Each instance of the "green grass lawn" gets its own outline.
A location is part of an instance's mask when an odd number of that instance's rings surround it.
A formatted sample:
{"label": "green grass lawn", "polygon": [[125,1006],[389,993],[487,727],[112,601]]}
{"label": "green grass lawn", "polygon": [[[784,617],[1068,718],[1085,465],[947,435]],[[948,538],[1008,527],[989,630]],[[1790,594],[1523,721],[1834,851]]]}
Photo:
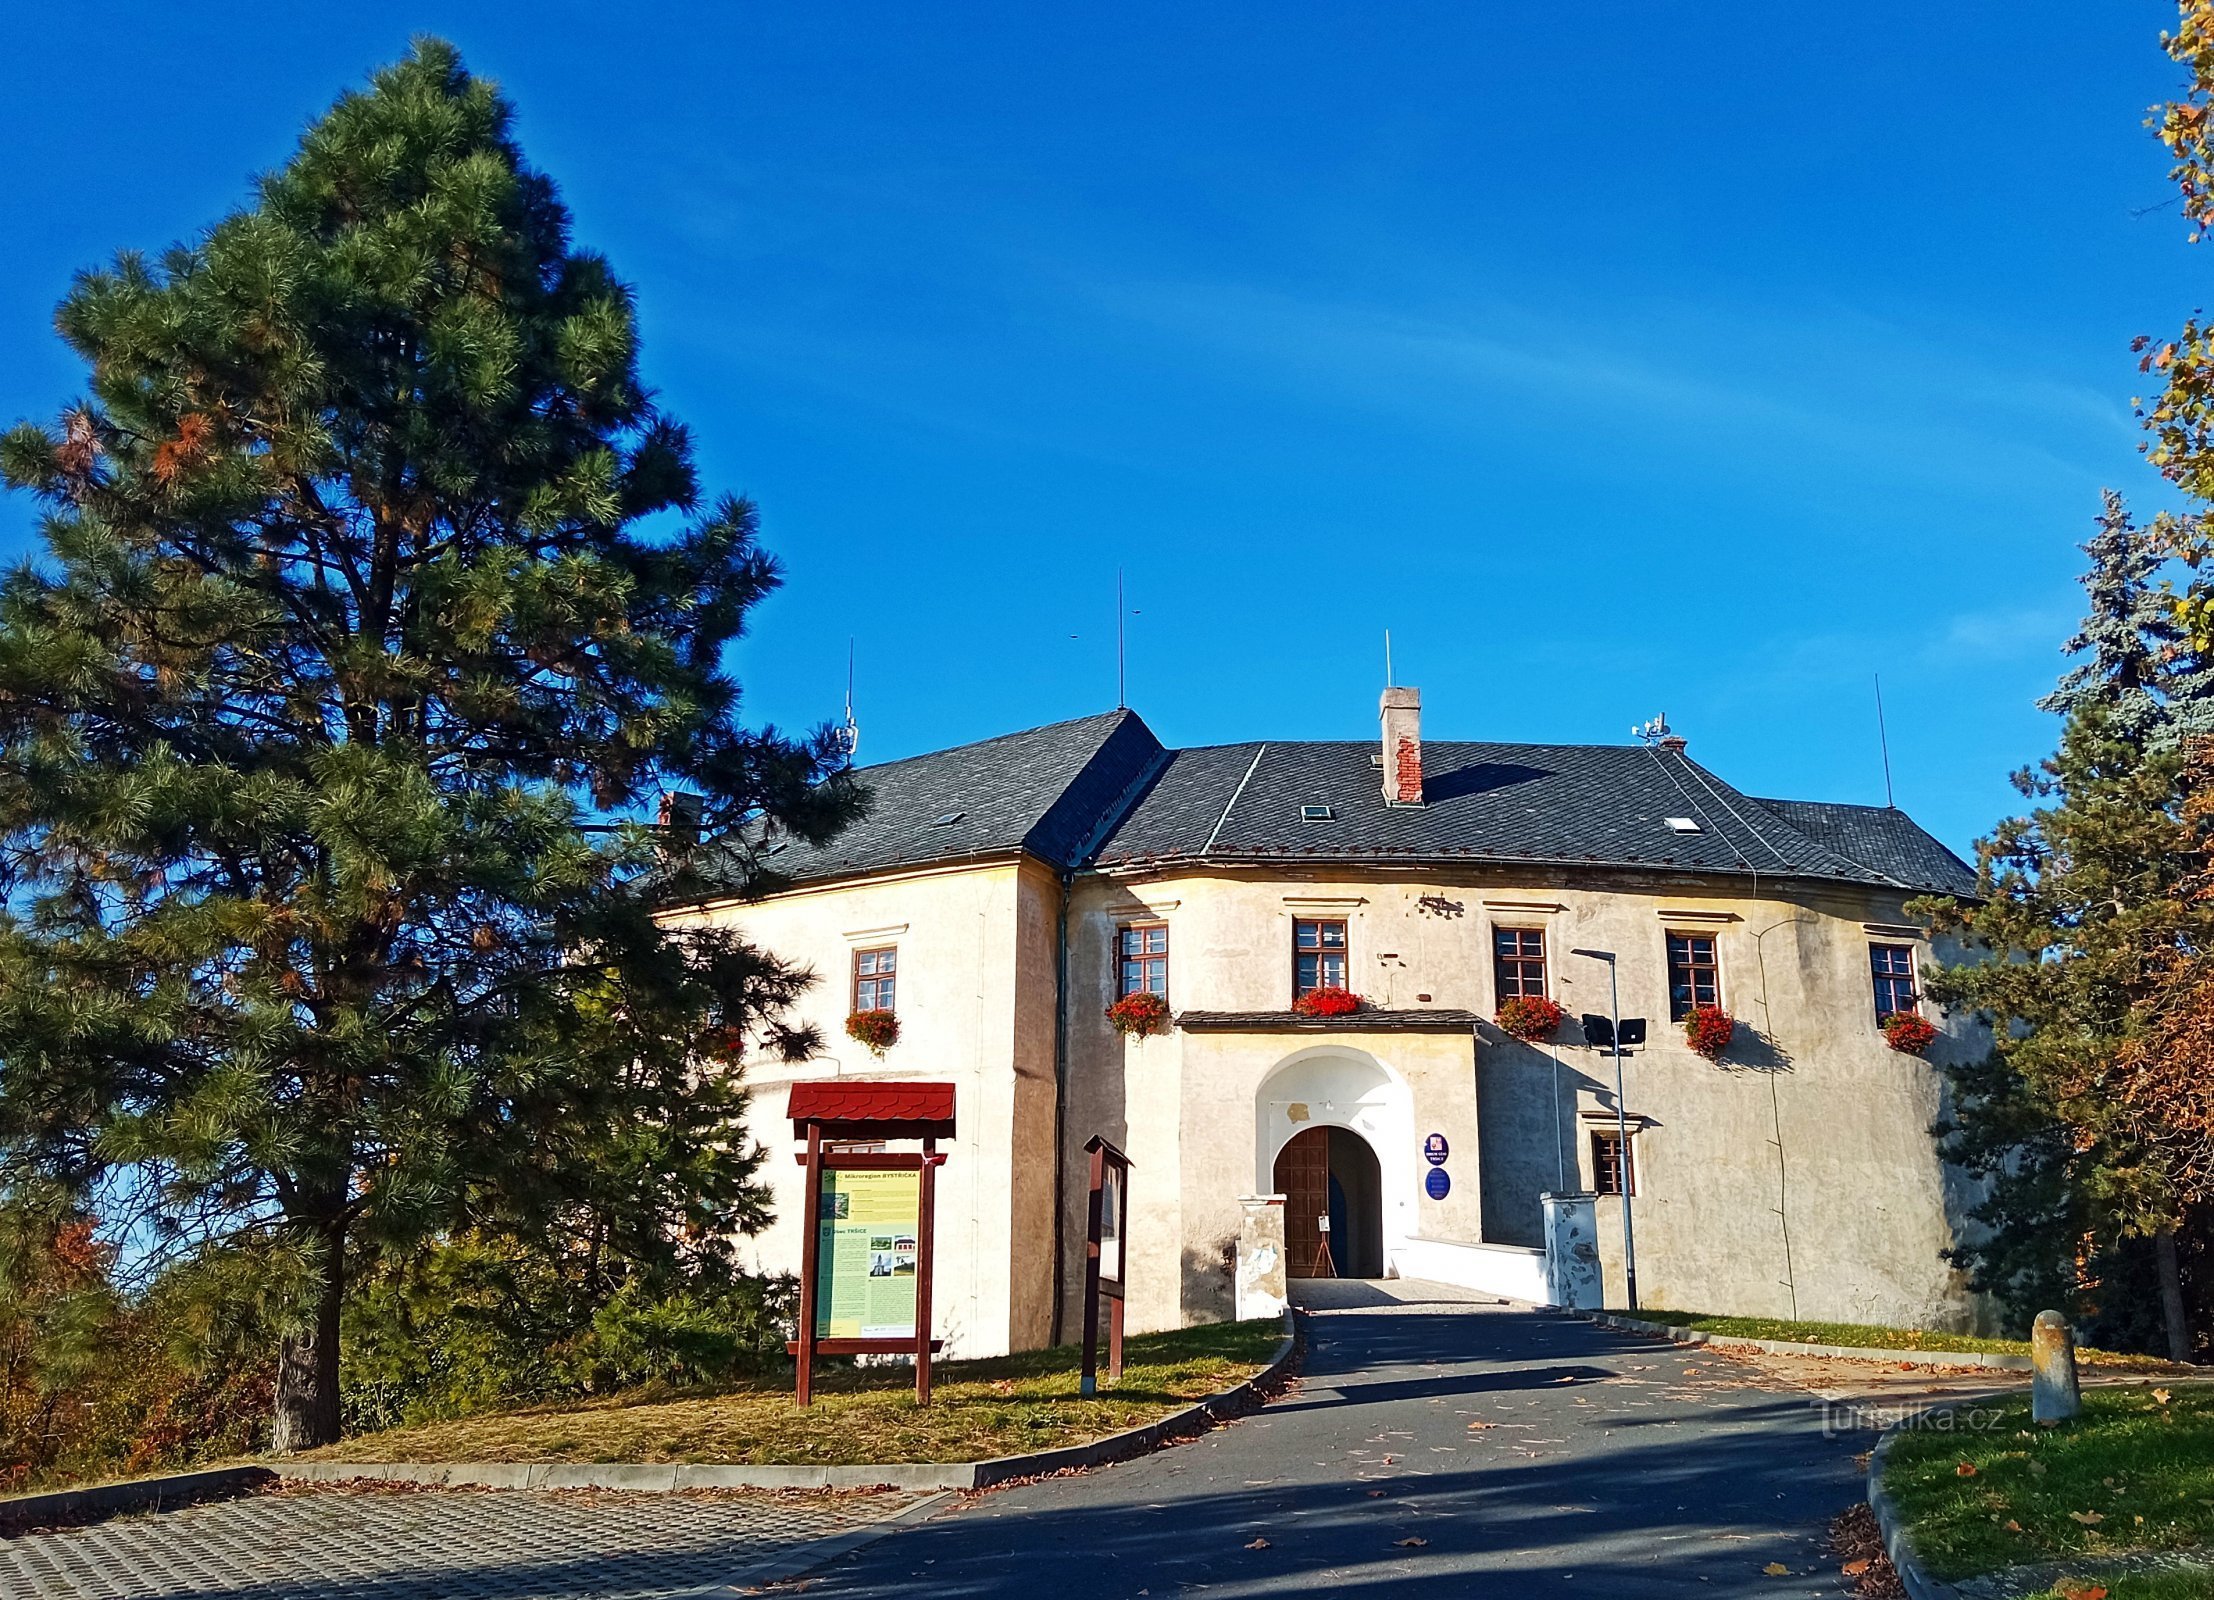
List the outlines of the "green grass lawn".
{"label": "green grass lawn", "polygon": [[[1916,1549],[1935,1576],[1950,1580],[2027,1563],[2140,1551],[2183,1551],[2214,1546],[2214,1384],[2177,1384],[2172,1387],[2118,1385],[2085,1391],[2082,1416],[2052,1430],[2032,1424],[2026,1396],[1967,1409],[1960,1420],[1988,1419],[1988,1425],[1908,1431],[1890,1448],[1884,1482],[1908,1524]],[[2196,1588],[2163,1588],[2167,1575],[2114,1581],[2109,1600],[2209,1592],[2204,1574],[2193,1577]]]}
{"label": "green grass lawn", "polygon": [[[2028,1355],[2028,1341],[1869,1325],[1714,1315],[1709,1313],[1646,1309],[1635,1312],[1615,1310],[1609,1314],[1706,1332],[1718,1338],[1756,1339],[1937,1354],[1954,1353]],[[2153,1357],[2081,1348],[2077,1354],[2083,1363],[2154,1373],[2184,1370]]]}
{"label": "green grass lawn", "polygon": [[2084,1600],[2104,1589],[2104,1600],[2205,1600],[2214,1581],[2207,1571],[2169,1572],[2154,1574],[2131,1574],[2095,1580],[2065,1581],[2047,1592],[2057,1600]]}
{"label": "green grass lawn", "polygon": [[355,1437],[307,1455],[306,1459],[364,1462],[671,1462],[832,1465],[969,1461],[1072,1445],[1148,1423],[1251,1375],[1267,1364],[1281,1340],[1281,1324],[1271,1320],[1203,1326],[1127,1340],[1123,1378],[1090,1401],[1077,1397],[1081,1353],[1070,1346],[988,1360],[939,1363],[934,1369],[933,1404],[916,1408],[910,1367],[834,1368],[818,1374],[813,1407],[798,1409],[789,1383],[617,1396],[588,1403],[489,1413]]}

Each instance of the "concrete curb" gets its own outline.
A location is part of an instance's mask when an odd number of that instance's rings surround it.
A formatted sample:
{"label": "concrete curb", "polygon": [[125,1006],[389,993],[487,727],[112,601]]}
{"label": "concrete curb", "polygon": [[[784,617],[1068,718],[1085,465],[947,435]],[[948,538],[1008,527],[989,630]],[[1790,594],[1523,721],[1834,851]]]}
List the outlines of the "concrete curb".
{"label": "concrete curb", "polygon": [[[1960,1590],[1931,1576],[1915,1554],[1904,1520],[1895,1502],[1883,1487],[1882,1478],[1891,1448],[1903,1430],[1896,1422],[1882,1434],[1869,1460],[1867,1501],[1876,1519],[1882,1543],[1910,1600],[1960,1600]],[[1965,1400],[1924,1407],[1902,1422],[1976,1401]]]}
{"label": "concrete curb", "polygon": [[1583,1311],[1575,1313],[1604,1327],[1665,1337],[1679,1343],[1734,1348],[1748,1348],[1771,1354],[1837,1358],[1928,1367],[1973,1367],[2026,1372],[2033,1366],[2030,1356],[1980,1352],[1915,1351],[1831,1345],[1730,1336],[1600,1312]]}
{"label": "concrete curb", "polygon": [[1267,1366],[1252,1376],[1154,1422],[1084,1444],[975,1462],[824,1466],[687,1464],[271,1462],[267,1469],[286,1479],[319,1483],[365,1479],[442,1486],[529,1489],[589,1488],[649,1492],[736,1488],[799,1489],[861,1489],[882,1487],[914,1491],[975,1491],[1016,1479],[1107,1464],[1152,1452],[1180,1435],[1198,1432],[1258,1406],[1261,1392],[1289,1371],[1303,1340],[1294,1313],[1286,1310],[1282,1340]]}
{"label": "concrete curb", "polygon": [[0,1498],[0,1538],[8,1537],[18,1530],[169,1507],[235,1495],[271,1481],[275,1474],[263,1466],[239,1466],[165,1475],[112,1484]]}

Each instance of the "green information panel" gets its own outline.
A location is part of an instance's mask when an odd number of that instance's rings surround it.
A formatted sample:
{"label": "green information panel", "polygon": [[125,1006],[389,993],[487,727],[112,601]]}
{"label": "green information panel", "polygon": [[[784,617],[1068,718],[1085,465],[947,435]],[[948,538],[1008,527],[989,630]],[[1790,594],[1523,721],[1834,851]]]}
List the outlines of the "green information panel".
{"label": "green information panel", "polygon": [[816,1320],[818,1338],[910,1338],[915,1336],[920,1174],[914,1171],[831,1170],[822,1172]]}

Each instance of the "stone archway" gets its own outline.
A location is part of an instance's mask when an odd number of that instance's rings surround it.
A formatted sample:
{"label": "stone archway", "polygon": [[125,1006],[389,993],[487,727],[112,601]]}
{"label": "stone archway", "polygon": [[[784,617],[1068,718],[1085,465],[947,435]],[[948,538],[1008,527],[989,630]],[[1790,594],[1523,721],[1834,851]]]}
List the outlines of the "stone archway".
{"label": "stone archway", "polygon": [[[1368,1278],[1384,1276],[1382,1167],[1373,1149],[1361,1135],[1345,1127],[1315,1126],[1300,1131],[1278,1151],[1274,1168],[1274,1191],[1285,1195],[1287,1273],[1294,1278],[1325,1276]],[[1330,1225],[1326,1233],[1320,1223],[1327,1216]]]}
{"label": "stone archway", "polygon": [[1256,1182],[1264,1192],[1286,1193],[1286,1264],[1293,1276],[1313,1276],[1322,1232],[1315,1219],[1333,1215],[1329,1270],[1343,1276],[1389,1276],[1394,1257],[1414,1232],[1420,1179],[1411,1094],[1404,1080],[1369,1053],[1331,1044],[1302,1049],[1284,1058],[1265,1076],[1255,1092]]}

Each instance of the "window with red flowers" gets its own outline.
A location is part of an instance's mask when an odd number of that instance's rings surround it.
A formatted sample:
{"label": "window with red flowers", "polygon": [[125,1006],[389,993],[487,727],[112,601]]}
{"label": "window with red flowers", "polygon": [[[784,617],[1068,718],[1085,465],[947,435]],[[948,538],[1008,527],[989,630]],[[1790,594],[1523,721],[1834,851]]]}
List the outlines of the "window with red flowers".
{"label": "window with red flowers", "polygon": [[895,1011],[897,952],[896,947],[856,950],[853,961],[852,1012]]}
{"label": "window with red flowers", "polygon": [[1495,1000],[1500,1003],[1520,997],[1547,998],[1545,950],[1543,930],[1499,927],[1494,930]]}
{"label": "window with red flowers", "polygon": [[1140,993],[1152,993],[1166,999],[1168,995],[1168,929],[1164,923],[1126,925],[1118,930],[1118,964],[1117,997],[1123,998]]}
{"label": "window with red flowers", "polygon": [[1913,947],[1908,945],[1870,944],[1870,955],[1876,1018],[1878,1022],[1893,1014],[1918,1012],[1919,999],[1915,986],[1915,967]]}
{"label": "window with red flowers", "polygon": [[1294,1000],[1320,988],[1348,989],[1348,963],[1347,923],[1342,920],[1295,920],[1294,933]]}
{"label": "window with red flowers", "polygon": [[1715,939],[1710,935],[1671,932],[1666,935],[1666,942],[1671,1021],[1682,1022],[1697,1008],[1720,1006],[1718,954]]}

